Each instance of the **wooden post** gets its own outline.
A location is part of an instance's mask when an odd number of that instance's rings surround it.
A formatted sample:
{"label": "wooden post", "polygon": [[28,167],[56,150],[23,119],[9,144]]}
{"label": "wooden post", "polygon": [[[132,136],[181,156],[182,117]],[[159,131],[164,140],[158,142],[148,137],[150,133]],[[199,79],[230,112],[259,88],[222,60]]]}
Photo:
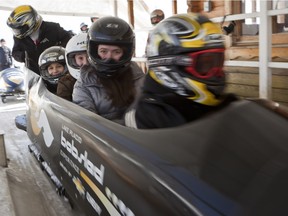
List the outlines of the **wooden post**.
{"label": "wooden post", "polygon": [[177,0],[172,0],[172,14],[177,14]]}
{"label": "wooden post", "polygon": [[133,6],[134,8],[133,0],[127,0],[128,6],[128,12],[129,22],[130,24],[133,28],[134,30],[134,10]]}
{"label": "wooden post", "polygon": [[7,167],[7,160],[6,153],[5,144],[4,135],[4,131],[0,130],[0,166],[5,167]]}

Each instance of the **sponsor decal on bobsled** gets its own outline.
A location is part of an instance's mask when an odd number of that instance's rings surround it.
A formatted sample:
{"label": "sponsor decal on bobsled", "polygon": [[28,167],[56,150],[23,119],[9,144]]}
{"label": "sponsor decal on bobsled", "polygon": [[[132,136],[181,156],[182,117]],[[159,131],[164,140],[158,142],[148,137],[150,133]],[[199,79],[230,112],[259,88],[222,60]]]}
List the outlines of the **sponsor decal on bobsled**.
{"label": "sponsor decal on bobsled", "polygon": [[30,118],[31,119],[31,123],[33,126],[32,128],[35,135],[39,135],[41,132],[43,137],[45,145],[49,148],[51,146],[54,139],[54,137],[51,128],[49,124],[48,118],[44,110],[42,108],[40,111],[38,110],[34,112],[31,113]]}
{"label": "sponsor decal on bobsled", "polygon": [[85,195],[85,189],[81,181],[78,177],[73,176],[72,180],[76,187],[76,188],[81,196],[83,199]]}
{"label": "sponsor decal on bobsled", "polygon": [[[102,210],[93,197],[96,195],[101,202],[103,204],[110,215],[121,216],[134,216],[134,213],[125,205],[123,201],[116,196],[109,188],[110,187],[104,185],[105,168],[103,164],[100,164],[100,166],[95,165],[90,159],[89,153],[85,150],[81,152],[81,151],[77,145],[82,144],[82,137],[72,131],[68,126],[62,125],[61,136],[61,145],[60,154],[62,157],[68,164],[79,176],[80,178],[73,176],[72,180],[76,187],[81,197],[85,197],[88,202],[97,213],[99,215],[101,214]],[[89,193],[85,188],[83,182],[84,182],[91,188],[95,195]],[[68,169],[62,164],[61,166],[71,179],[72,175]],[[95,183],[94,178],[104,189],[105,193],[103,193],[99,187]],[[86,174],[87,172],[93,177],[92,179]],[[84,170],[81,169],[80,166],[84,168]]]}

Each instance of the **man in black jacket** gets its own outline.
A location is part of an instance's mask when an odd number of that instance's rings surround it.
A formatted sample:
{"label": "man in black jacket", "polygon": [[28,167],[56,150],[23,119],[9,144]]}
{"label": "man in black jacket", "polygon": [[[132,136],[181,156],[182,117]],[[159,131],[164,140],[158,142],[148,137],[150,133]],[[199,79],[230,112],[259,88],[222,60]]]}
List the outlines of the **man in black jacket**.
{"label": "man in black jacket", "polygon": [[46,49],[52,46],[58,45],[59,46],[65,47],[71,36],[68,31],[64,30],[58,23],[50,22],[43,21],[41,16],[37,12],[34,8],[29,5],[21,5],[14,9],[10,15],[7,21],[7,25],[13,30],[14,37],[14,45],[12,49],[12,55],[15,60],[19,62],[25,62],[26,67],[39,74],[38,60],[41,53]]}
{"label": "man in black jacket", "polygon": [[6,46],[6,41],[3,39],[0,40],[1,45],[0,50],[0,71],[4,70],[5,69],[10,68],[12,65],[12,61],[13,63],[12,59],[11,50],[10,48]]}

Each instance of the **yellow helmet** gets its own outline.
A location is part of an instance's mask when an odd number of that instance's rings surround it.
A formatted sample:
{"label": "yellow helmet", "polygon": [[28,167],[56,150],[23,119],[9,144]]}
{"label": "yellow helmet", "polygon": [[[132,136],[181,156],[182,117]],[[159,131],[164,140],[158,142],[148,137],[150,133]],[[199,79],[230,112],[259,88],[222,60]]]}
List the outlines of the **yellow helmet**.
{"label": "yellow helmet", "polygon": [[11,12],[11,13],[9,17],[8,16],[7,24],[12,30],[15,37],[20,39],[25,38],[25,37],[30,35],[39,28],[42,22],[42,18],[32,6],[28,5],[22,5],[17,7]]}
{"label": "yellow helmet", "polygon": [[199,14],[190,13],[188,14],[180,14],[169,17],[158,24],[149,35],[149,39],[147,45],[147,52],[149,72],[149,76],[161,86],[175,93],[195,102],[210,106],[214,106],[222,102],[220,97],[224,90],[225,84],[225,75],[223,71],[224,57],[225,48],[223,35],[220,27],[204,16]]}

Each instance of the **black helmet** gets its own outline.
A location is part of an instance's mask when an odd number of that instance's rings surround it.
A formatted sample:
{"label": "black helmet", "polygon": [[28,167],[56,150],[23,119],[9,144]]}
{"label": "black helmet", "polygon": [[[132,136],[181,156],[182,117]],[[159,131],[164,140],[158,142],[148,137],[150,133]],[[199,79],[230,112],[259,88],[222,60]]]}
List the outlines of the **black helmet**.
{"label": "black helmet", "polygon": [[[135,36],[133,31],[129,24],[125,21],[117,17],[108,16],[100,18],[97,22],[93,23],[88,32],[87,47],[88,59],[91,65],[95,67],[99,76],[108,77],[119,73],[125,70],[130,64],[131,59],[134,53],[135,45]],[[122,48],[124,52],[122,56],[119,61],[110,63],[112,62],[106,60],[102,60],[98,54],[98,44],[113,45],[118,46]]]}
{"label": "black helmet", "polygon": [[149,35],[149,39],[147,45],[147,52],[149,72],[148,76],[155,80],[160,85],[172,92],[198,103],[211,106],[215,106],[221,102],[220,97],[224,90],[225,84],[225,75],[223,71],[224,57],[225,48],[223,35],[220,27],[205,16],[198,14],[189,13],[187,14],[180,14],[169,17],[158,24],[156,26]]}
{"label": "black helmet", "polygon": [[[57,84],[60,77],[64,76],[67,72],[68,74],[68,70],[66,66],[65,55],[65,48],[64,48],[60,46],[53,46],[49,48],[48,48],[44,51],[41,54],[39,58],[38,62],[40,73],[40,74],[44,80],[46,80],[51,84]],[[64,66],[64,71],[61,73],[53,76],[49,74],[48,70],[48,66],[53,63],[58,63]]]}
{"label": "black helmet", "polygon": [[22,5],[17,7],[11,12],[11,13],[9,17],[8,16],[7,24],[12,30],[15,37],[21,39],[26,37],[30,35],[37,30],[38,30],[42,22],[42,18],[32,6],[28,5]]}
{"label": "black helmet", "polygon": [[[151,12],[150,16],[150,20],[152,25],[155,25],[165,18],[165,16],[163,11],[159,9],[155,9],[155,10]],[[156,20],[154,19],[157,18]]]}

